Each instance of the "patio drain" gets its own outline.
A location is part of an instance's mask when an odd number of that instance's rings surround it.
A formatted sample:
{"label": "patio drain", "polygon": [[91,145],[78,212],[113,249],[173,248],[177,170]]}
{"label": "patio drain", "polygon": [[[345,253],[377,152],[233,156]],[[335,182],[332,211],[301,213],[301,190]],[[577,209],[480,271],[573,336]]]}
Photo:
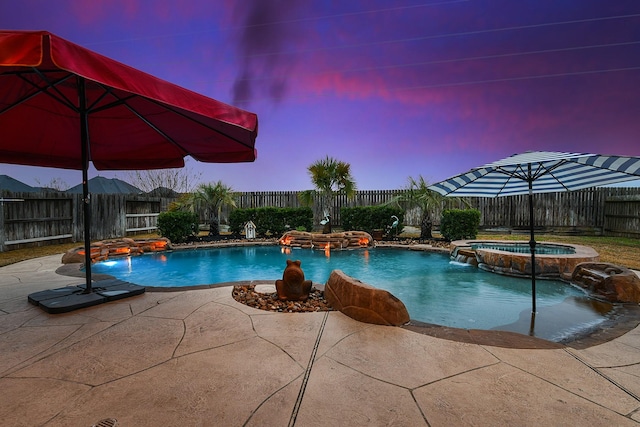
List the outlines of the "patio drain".
{"label": "patio drain", "polygon": [[116,427],[117,425],[117,420],[114,418],[106,418],[99,421],[91,427]]}

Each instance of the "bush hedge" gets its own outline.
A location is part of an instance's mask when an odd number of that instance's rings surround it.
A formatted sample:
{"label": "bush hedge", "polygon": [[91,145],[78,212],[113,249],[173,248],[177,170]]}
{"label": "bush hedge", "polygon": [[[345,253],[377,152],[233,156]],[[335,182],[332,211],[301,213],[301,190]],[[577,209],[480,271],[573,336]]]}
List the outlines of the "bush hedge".
{"label": "bush hedge", "polygon": [[229,215],[229,222],[230,230],[234,236],[238,236],[242,233],[244,226],[248,221],[252,221],[256,226],[256,235],[260,237],[264,237],[268,235],[279,237],[286,231],[294,229],[311,231],[313,227],[313,211],[310,207],[294,208],[263,207],[265,208],[234,209]]}
{"label": "bush hedge", "polygon": [[167,211],[159,214],[157,223],[158,233],[162,236],[167,238],[174,243],[180,243],[186,241],[188,237],[192,236],[198,229],[198,217],[195,213],[183,211]]}
{"label": "bush hedge", "polygon": [[479,226],[481,213],[476,209],[466,209],[462,210],[458,209],[443,210],[440,226],[440,232],[444,238],[450,241],[464,239],[475,239],[477,235]]}
{"label": "bush hedge", "polygon": [[394,221],[391,216],[395,216],[399,218],[399,224],[397,228],[397,233],[401,234],[403,226],[404,211],[399,208],[388,206],[364,206],[351,208],[347,207],[341,208],[341,220],[344,231],[365,231],[373,235],[373,230],[382,230],[385,232],[390,232]]}

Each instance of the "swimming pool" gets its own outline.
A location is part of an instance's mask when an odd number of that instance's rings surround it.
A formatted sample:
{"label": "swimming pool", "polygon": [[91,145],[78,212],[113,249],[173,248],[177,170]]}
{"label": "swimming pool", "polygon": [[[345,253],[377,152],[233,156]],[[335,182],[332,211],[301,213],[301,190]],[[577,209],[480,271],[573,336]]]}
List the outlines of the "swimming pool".
{"label": "swimming pool", "polygon": [[[484,271],[463,263],[452,262],[446,254],[383,248],[333,251],[327,256],[324,250],[292,249],[288,255],[286,249],[276,246],[246,246],[239,247],[172,251],[110,260],[94,264],[93,271],[114,276],[139,285],[161,287],[178,287],[250,280],[275,280],[281,278],[287,259],[300,259],[306,278],[318,283],[325,283],[333,269],[340,269],[349,275],[375,287],[388,290],[405,304],[412,320],[466,329],[497,329],[528,333],[529,324],[526,320],[531,308],[531,283],[528,279],[508,277]],[[582,290],[559,281],[543,280],[537,283],[538,324],[542,325],[547,312],[553,319],[551,330],[539,333],[537,328],[534,336],[558,341],[585,328],[592,327],[605,320],[611,305],[606,308],[590,299]]]}

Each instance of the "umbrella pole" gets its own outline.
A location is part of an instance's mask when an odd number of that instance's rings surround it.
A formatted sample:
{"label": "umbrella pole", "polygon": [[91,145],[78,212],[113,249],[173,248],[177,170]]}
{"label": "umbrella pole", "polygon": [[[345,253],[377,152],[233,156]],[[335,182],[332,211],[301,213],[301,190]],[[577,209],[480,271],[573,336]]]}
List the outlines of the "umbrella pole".
{"label": "umbrella pole", "polygon": [[81,140],[82,171],[83,207],[84,229],[85,265],[86,287],[84,293],[92,293],[92,288],[91,265],[90,222],[91,213],[90,204],[90,197],[88,187],[88,160],[89,162],[88,149],[89,140],[88,135],[88,123],[85,92],[85,83],[83,77],[78,77],[78,85],[80,112]]}
{"label": "umbrella pole", "polygon": [[536,267],[535,254],[536,242],[534,236],[534,222],[533,199],[533,178],[531,175],[531,164],[528,164],[528,168],[529,176],[528,180],[529,192],[529,208],[530,230],[530,241],[529,241],[531,256],[532,291],[532,329],[536,311]]}
{"label": "umbrella pole", "polygon": [[90,207],[90,200],[88,190],[87,166],[83,167],[83,206],[84,228],[85,263],[86,287],[84,293],[92,293],[91,256],[90,221],[91,212]]}

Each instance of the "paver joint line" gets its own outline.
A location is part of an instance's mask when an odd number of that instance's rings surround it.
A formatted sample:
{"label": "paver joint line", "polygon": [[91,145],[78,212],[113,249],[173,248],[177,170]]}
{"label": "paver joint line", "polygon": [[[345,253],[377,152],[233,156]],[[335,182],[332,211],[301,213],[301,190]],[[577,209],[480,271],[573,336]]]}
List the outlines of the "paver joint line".
{"label": "paver joint line", "polygon": [[640,396],[635,393],[627,387],[619,383],[610,377],[600,370],[602,368],[606,369],[615,368],[610,366],[604,367],[595,367],[583,360],[576,351],[570,349],[566,349],[565,351],[585,366],[592,370],[595,373],[612,384],[637,401],[640,402]]}
{"label": "paver joint line", "polygon": [[321,338],[328,318],[329,312],[325,312],[309,361],[306,369],[304,375],[301,387],[290,418],[288,426],[293,427],[295,423],[297,416],[305,391],[315,359]]}

